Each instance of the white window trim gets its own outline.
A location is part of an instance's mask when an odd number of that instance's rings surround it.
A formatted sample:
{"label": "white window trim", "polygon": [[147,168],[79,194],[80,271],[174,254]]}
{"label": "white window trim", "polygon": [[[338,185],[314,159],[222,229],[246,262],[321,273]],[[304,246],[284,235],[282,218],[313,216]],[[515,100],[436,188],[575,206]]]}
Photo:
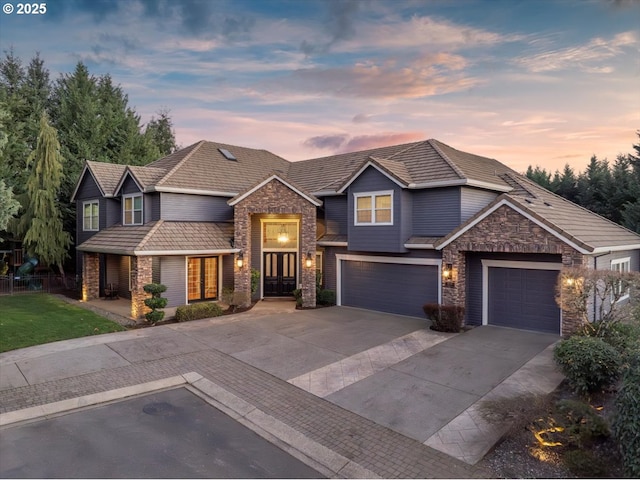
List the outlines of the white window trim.
{"label": "white window trim", "polygon": [[[97,200],[90,200],[92,201],[87,201],[83,202],[82,214],[83,218],[83,231],[99,231],[99,201]],[[92,205],[95,204],[98,206],[98,211],[96,220],[97,226],[96,228],[87,228],[86,222],[85,209],[87,205]]]}
{"label": "white window trim", "polygon": [[[122,224],[125,226],[144,225],[144,195],[140,193],[132,194],[123,195],[122,208]],[[125,215],[126,201],[124,201],[128,198],[134,198],[139,196],[141,199],[141,221],[139,222],[125,223],[126,216]],[[133,216],[132,214],[132,219],[135,219],[135,209],[132,210]]]}
{"label": "white window trim", "polygon": [[[624,272],[630,272],[631,268],[631,257],[626,257],[622,258],[616,259],[611,260],[610,270],[618,272],[623,272],[619,269],[615,269],[614,267],[620,265],[627,264],[627,268]],[[618,302],[624,301],[629,299],[630,292],[628,288],[626,294],[622,296],[618,299]]]}
{"label": "white window trim", "polygon": [[[354,193],[354,226],[389,226],[393,225],[394,215],[394,190],[387,190],[385,191],[363,192]],[[391,222],[375,222],[375,198],[378,196],[385,196],[387,195],[391,196],[391,203],[390,214]],[[371,222],[358,222],[358,215],[357,202],[358,198],[362,198],[365,197],[371,197]]]}

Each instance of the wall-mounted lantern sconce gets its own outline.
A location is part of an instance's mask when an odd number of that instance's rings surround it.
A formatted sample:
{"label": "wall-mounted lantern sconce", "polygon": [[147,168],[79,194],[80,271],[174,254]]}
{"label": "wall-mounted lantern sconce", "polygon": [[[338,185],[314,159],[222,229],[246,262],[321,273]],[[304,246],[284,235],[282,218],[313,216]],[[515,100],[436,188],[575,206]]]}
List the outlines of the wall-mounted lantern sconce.
{"label": "wall-mounted lantern sconce", "polygon": [[242,269],[244,264],[243,254],[241,250],[237,255],[236,260],[236,266],[240,269]]}
{"label": "wall-mounted lantern sconce", "polygon": [[455,286],[454,272],[453,265],[452,263],[446,263],[442,271],[442,275],[443,281],[445,286],[449,286],[451,287]]}
{"label": "wall-mounted lantern sconce", "polygon": [[313,260],[310,252],[307,252],[306,257],[305,264],[307,268],[311,268],[313,263]]}

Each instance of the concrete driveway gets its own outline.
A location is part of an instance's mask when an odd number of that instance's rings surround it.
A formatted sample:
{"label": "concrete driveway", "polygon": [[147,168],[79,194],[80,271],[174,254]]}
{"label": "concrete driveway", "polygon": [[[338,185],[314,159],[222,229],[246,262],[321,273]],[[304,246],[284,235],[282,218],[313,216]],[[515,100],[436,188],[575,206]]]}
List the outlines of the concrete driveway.
{"label": "concrete driveway", "polygon": [[474,328],[461,334],[445,334],[429,330],[427,320],[344,307],[334,307],[312,310],[247,316],[231,323],[180,329],[187,335],[340,406],[422,443],[430,442],[436,447],[467,461],[477,461],[488,449],[484,437],[490,433],[480,427],[482,419],[464,422],[455,429],[469,438],[471,428],[477,438],[467,443],[455,441],[453,445],[441,445],[436,434],[489,394],[533,359],[544,352],[546,363],[538,364],[537,372],[509,387],[503,385],[503,393],[514,394],[535,391],[543,381],[544,389],[552,390],[561,379],[550,362],[550,348],[559,338],[554,335],[488,326]]}
{"label": "concrete driveway", "polygon": [[129,366],[140,366],[167,358],[212,350],[222,352],[372,421],[471,464],[476,463],[501,435],[477,416],[478,400],[527,392],[545,393],[554,389],[562,379],[553,365],[550,348],[558,336],[494,327],[479,327],[460,334],[444,334],[429,330],[427,320],[343,307],[296,311],[291,302],[261,302],[249,312],[218,318],[63,342],[0,355],[0,389],[12,388]]}

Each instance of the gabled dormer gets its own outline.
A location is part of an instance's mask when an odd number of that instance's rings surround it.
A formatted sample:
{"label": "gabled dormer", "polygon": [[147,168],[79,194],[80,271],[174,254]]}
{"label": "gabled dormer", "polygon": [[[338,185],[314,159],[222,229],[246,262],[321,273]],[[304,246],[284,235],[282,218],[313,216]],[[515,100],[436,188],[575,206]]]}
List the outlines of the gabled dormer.
{"label": "gabled dormer", "polygon": [[406,190],[405,176],[407,171],[402,164],[386,165],[392,163],[370,158],[351,177],[347,179],[339,190],[340,193],[345,193],[347,198],[347,225],[348,249],[355,251],[405,252],[404,241],[411,235],[412,221],[411,195]]}
{"label": "gabled dormer", "polygon": [[124,226],[131,226],[142,225],[146,223],[160,219],[160,201],[159,194],[151,190],[153,185],[152,178],[146,178],[155,176],[153,170],[156,170],[142,167],[127,167],[122,176],[116,188],[115,195],[121,198],[121,213],[120,222]]}

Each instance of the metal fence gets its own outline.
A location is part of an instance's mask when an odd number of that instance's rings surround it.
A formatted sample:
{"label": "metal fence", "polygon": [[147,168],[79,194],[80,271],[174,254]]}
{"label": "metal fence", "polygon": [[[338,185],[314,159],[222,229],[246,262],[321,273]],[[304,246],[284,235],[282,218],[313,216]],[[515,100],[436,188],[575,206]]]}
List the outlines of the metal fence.
{"label": "metal fence", "polygon": [[9,295],[27,293],[54,293],[75,288],[75,279],[73,275],[63,277],[63,276],[51,273],[47,274],[27,275],[20,276],[6,275],[0,275],[0,295]]}

